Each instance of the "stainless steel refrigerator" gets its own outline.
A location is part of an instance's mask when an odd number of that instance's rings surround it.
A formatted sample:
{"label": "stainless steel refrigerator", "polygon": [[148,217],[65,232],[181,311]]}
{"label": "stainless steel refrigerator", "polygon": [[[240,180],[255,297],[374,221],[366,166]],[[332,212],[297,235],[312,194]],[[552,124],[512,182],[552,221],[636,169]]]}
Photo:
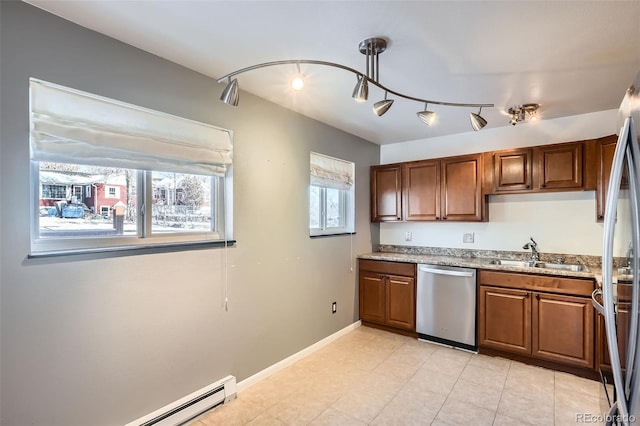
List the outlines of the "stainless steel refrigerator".
{"label": "stainless steel refrigerator", "polygon": [[[640,421],[640,349],[639,326],[640,289],[639,282],[640,224],[639,220],[640,180],[640,72],[623,99],[618,116],[619,134],[612,165],[606,200],[603,234],[603,244],[601,288],[594,291],[594,306],[604,316],[607,341],[614,384],[614,394],[611,400],[612,404],[605,423],[627,425]],[[600,293],[602,304],[598,303]]]}

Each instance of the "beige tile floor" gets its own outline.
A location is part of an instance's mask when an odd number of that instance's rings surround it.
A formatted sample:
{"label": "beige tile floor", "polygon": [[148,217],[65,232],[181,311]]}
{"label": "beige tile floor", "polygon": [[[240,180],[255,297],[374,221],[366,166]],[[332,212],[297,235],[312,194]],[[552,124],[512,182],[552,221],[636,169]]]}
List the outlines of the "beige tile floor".
{"label": "beige tile floor", "polygon": [[602,386],[597,382],[504,359],[469,353],[366,327],[359,327],[319,350],[238,394],[237,399],[195,419],[189,426],[232,425],[458,425],[534,425],[597,424],[597,418],[606,408]]}

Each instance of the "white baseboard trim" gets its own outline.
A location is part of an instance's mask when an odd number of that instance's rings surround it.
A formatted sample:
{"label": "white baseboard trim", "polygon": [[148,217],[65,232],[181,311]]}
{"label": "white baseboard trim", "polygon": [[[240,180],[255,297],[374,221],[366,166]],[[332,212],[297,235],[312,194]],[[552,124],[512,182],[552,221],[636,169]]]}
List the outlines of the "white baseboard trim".
{"label": "white baseboard trim", "polygon": [[342,329],[306,348],[284,359],[237,383],[237,391],[240,393],[264,379],[304,358],[314,352],[334,341],[340,337],[356,329],[361,326],[361,322],[359,319],[358,321]]}

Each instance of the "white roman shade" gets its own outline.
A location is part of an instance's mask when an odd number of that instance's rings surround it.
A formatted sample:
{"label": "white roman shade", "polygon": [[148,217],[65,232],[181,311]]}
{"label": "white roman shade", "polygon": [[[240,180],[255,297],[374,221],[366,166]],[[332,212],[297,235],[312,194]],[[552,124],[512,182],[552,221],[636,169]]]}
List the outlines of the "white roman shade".
{"label": "white roman shade", "polygon": [[327,156],[313,152],[310,152],[310,181],[311,185],[338,189],[350,189],[353,184],[354,178],[354,163],[347,161]]}
{"label": "white roman shade", "polygon": [[155,111],[31,78],[30,83],[31,133],[31,160],[66,163],[195,174],[223,176],[227,168],[232,162],[232,145],[231,132],[214,126]]}

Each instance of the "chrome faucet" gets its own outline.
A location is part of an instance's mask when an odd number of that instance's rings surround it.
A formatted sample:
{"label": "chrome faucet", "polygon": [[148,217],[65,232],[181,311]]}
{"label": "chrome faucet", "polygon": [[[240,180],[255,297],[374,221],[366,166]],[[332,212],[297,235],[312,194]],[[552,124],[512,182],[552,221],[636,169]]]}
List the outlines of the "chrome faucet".
{"label": "chrome faucet", "polygon": [[532,237],[530,237],[530,242],[527,242],[522,248],[526,250],[531,249],[532,253],[531,254],[531,261],[539,261],[539,257],[538,246],[536,242],[534,241]]}

